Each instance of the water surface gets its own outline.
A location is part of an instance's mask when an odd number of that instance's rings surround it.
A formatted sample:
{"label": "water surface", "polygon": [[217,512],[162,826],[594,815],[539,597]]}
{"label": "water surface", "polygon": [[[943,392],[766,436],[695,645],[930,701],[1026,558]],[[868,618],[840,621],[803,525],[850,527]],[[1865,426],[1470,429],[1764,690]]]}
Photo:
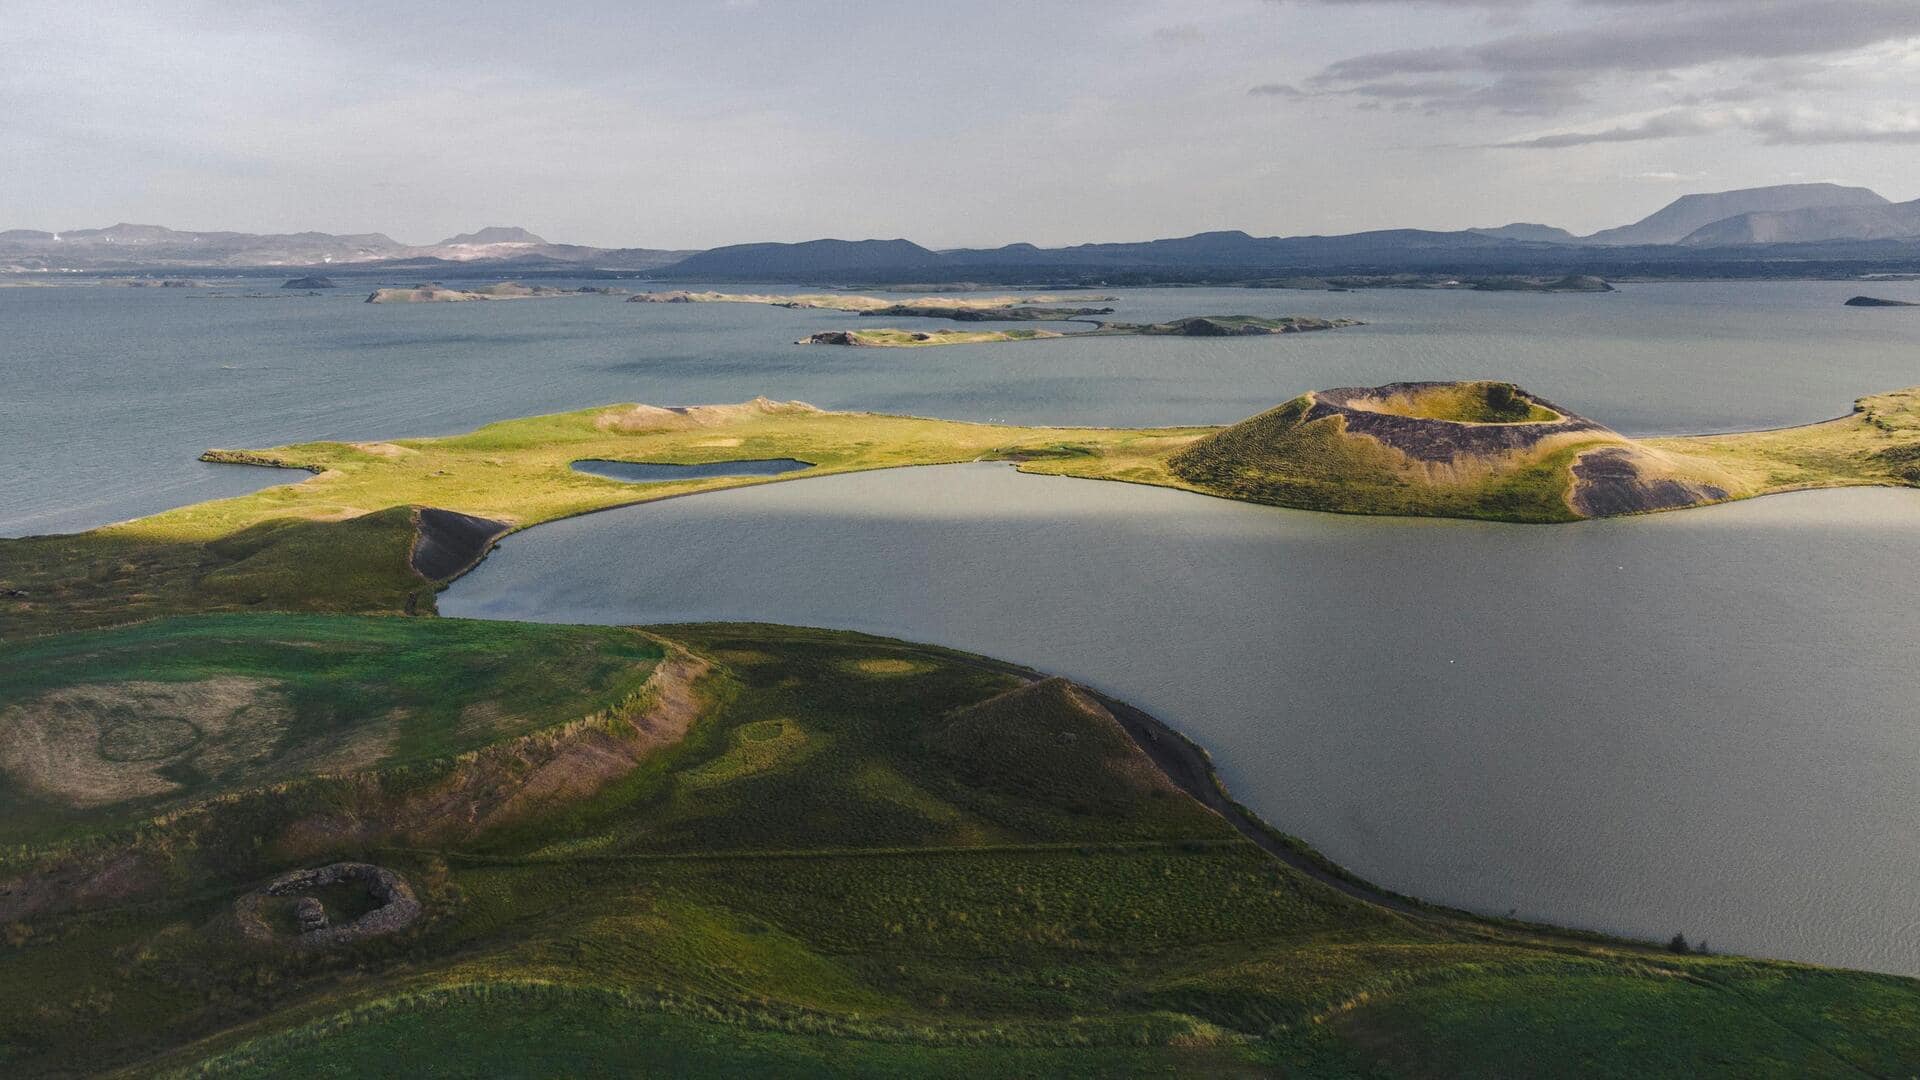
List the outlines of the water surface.
{"label": "water surface", "polygon": [[[1115,319],[1151,322],[1195,313],[1356,317],[1368,326],[1323,333],[1234,339],[1105,338],[896,350],[794,346],[815,331],[875,324],[844,313],[729,304],[629,304],[601,295],[498,303],[364,305],[367,282],[322,295],[212,301],[195,289],[0,288],[0,535],[74,530],[248,489],[262,482],[249,473],[192,464],[208,446],[256,448],[317,439],[373,440],[461,432],[498,419],[628,401],[675,405],[738,401],[762,394],[830,407],[1005,422],[1113,425],[1228,423],[1311,389],[1409,379],[1505,378],[1628,433],[1669,433],[1779,426],[1840,415],[1858,395],[1920,382],[1920,321],[1899,310],[1844,309],[1843,300],[1859,291],[1920,300],[1920,283],[1789,282],[1626,285],[1616,294],[1543,295],[1415,291],[1309,292],[1204,288],[1116,290]],[[885,320],[913,330],[951,326],[936,320]]]}
{"label": "water surface", "polygon": [[1018,474],[1005,465],[977,464],[839,476],[703,495],[554,522],[515,536],[440,599],[447,615],[578,622],[758,620],[853,629],[975,650],[1074,677],[1151,710],[1210,748],[1234,792],[1264,816],[1379,884],[1448,904],[1660,939],[1679,931],[1727,950],[1920,975],[1920,671],[1912,651],[1920,636],[1920,494],[1886,490],[1813,492],[1643,518],[1553,526],[1346,517],[1256,507],[1157,488]]}

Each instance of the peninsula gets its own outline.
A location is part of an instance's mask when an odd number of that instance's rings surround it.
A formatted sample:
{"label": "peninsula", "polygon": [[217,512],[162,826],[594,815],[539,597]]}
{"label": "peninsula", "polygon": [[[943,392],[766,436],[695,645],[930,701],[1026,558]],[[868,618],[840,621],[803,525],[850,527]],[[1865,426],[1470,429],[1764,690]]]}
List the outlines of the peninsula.
{"label": "peninsula", "polygon": [[[1849,416],[1800,428],[1700,437],[1633,440],[1504,382],[1396,384],[1311,393],[1229,428],[1119,429],[1017,427],[822,410],[795,401],[675,408],[623,404],[492,424],[465,435],[366,443],[312,442],[266,450],[212,450],[204,460],[307,469],[312,479],[73,535],[0,540],[0,638],[184,611],[273,609],[382,612],[430,612],[436,589],[477,561],[500,534],[557,518],[674,495],[866,469],[985,460],[1009,460],[1025,471],[1161,485],[1273,505],[1328,511],[1545,522],[1674,509],[1803,488],[1861,485],[1920,486],[1920,387],[1862,398]],[[775,476],[706,476],[647,484],[624,483],[576,471],[572,462],[590,460],[696,464],[742,459],[795,459],[812,467]]]}

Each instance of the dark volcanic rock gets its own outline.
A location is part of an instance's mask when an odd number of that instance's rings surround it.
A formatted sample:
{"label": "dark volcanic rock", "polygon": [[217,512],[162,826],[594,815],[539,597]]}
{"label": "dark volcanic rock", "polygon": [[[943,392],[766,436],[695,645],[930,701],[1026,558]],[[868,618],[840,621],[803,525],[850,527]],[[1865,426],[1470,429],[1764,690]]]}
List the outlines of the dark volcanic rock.
{"label": "dark volcanic rock", "polygon": [[1358,403],[1451,386],[1443,382],[1403,382],[1374,387],[1348,387],[1317,391],[1303,423],[1337,415],[1343,417],[1348,433],[1366,435],[1419,461],[1441,463],[1463,455],[1480,456],[1499,455],[1527,449],[1550,436],[1576,432],[1611,434],[1610,429],[1539,398],[1517,391],[1520,398],[1560,414],[1554,421],[1468,424],[1406,416],[1368,409]]}
{"label": "dark volcanic rock", "polygon": [[509,526],[503,522],[436,508],[420,508],[417,513],[417,535],[411,557],[412,568],[431,581],[449,580],[471,568],[484,556],[498,538],[508,532]]}
{"label": "dark volcanic rock", "polygon": [[291,279],[284,283],[280,288],[305,290],[322,289],[332,289],[337,287],[335,283],[325,276],[314,275]]}
{"label": "dark volcanic rock", "polygon": [[1888,299],[1861,295],[1850,298],[1846,301],[1844,306],[1857,307],[1920,307],[1920,303]]}
{"label": "dark volcanic rock", "polygon": [[1572,466],[1575,481],[1570,500],[1577,512],[1587,517],[1601,517],[1679,508],[1724,500],[1730,493],[1713,485],[1645,475],[1638,466],[1635,449],[1625,446],[1609,446],[1587,451]]}

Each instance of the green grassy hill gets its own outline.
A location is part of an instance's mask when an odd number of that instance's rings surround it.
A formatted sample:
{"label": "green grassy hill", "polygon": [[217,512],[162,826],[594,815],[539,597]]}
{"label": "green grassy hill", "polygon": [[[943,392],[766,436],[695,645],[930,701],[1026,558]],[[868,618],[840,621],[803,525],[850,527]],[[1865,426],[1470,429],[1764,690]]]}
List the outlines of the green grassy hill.
{"label": "green grassy hill", "polygon": [[[221,615],[36,642],[36,683],[8,691],[8,703],[114,682],[264,678],[299,687],[302,649],[319,650],[310,689],[337,720],[386,714],[393,697],[341,710],[354,679],[388,663],[406,701],[397,736],[418,753],[369,761],[362,770],[250,787],[247,777],[209,780],[210,810],[172,810],[81,853],[152,852],[165,872],[124,885],[121,897],[13,919],[0,937],[0,1069],[10,1076],[96,1074],[225,1076],[880,1075],[1739,1076],[1905,1075],[1920,1067],[1920,984],[1907,980],[1665,950],[1356,899],[1276,860],[1155,770],[1094,694],[983,658],[851,634],[760,626],[683,626],[636,632],[423,620]],[[233,900],[277,872],[334,859],[368,860],[403,874],[421,899],[423,919],[400,933],[326,951],[241,942],[224,929]],[[466,793],[469,807],[553,775],[539,762],[601,760],[623,730],[643,748],[526,813],[486,818],[467,831],[401,836],[374,826],[422,794]],[[466,738],[443,722],[492,696],[515,720]],[[0,866],[9,891],[36,862],[23,843]],[[608,703],[645,673],[643,702],[624,711]],[[674,690],[654,674],[676,662],[699,674]],[[351,658],[327,650],[370,639],[386,645]]]}
{"label": "green grassy hill", "polygon": [[1473,517],[1528,521],[1565,521],[1578,516],[1568,502],[1572,462],[1583,449],[1627,442],[1612,432],[1540,402],[1504,383],[1435,383],[1310,393],[1192,444],[1169,459],[1172,473],[1202,489],[1248,501],[1343,512]]}

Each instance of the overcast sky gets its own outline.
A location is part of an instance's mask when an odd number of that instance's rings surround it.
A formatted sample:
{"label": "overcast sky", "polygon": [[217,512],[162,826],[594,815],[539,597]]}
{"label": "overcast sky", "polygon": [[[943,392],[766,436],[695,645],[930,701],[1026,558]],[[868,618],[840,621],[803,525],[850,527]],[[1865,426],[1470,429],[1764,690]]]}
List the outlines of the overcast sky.
{"label": "overcast sky", "polygon": [[0,1],[0,227],[64,229],[131,221],[194,229],[376,231],[416,244],[485,225],[523,225],[556,242],[694,248],[749,240],[903,236],[936,246],[1129,240],[1233,227],[1264,235],[1540,221],[1584,232],[1633,220],[1686,192],[1825,179],[1869,186],[1896,200],[1920,197],[1920,0],[1105,0],[634,3],[102,4]]}

